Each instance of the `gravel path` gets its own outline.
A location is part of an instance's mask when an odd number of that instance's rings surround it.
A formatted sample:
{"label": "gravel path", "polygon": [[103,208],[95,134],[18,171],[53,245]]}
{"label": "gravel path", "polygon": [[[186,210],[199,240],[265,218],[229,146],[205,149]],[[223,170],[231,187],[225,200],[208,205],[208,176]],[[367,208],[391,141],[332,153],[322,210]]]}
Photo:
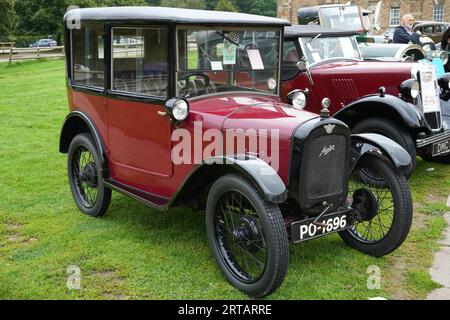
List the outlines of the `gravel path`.
{"label": "gravel path", "polygon": [[[427,300],[450,300],[450,213],[446,213],[444,217],[449,225],[445,231],[445,239],[439,242],[441,246],[441,250],[437,253],[436,253],[433,265],[430,270],[431,275],[433,280],[439,283],[445,287],[438,289],[433,291],[428,295]],[[447,201],[447,207],[450,207],[450,194]]]}

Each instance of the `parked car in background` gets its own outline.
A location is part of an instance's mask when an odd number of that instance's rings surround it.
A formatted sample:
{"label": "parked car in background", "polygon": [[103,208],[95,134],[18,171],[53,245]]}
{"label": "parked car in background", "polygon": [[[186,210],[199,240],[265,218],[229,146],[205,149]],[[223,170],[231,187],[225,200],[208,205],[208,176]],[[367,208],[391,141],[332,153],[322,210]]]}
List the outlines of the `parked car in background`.
{"label": "parked car in background", "polygon": [[445,22],[425,21],[417,21],[412,29],[416,32],[420,32],[421,35],[425,37],[431,38],[435,44],[440,43],[442,39],[443,33],[450,27],[450,23]]}
{"label": "parked car in background", "polygon": [[57,42],[55,40],[49,39],[41,39],[36,42],[30,45],[30,48],[35,47],[55,47],[57,46]]}
{"label": "parked car in background", "polygon": [[[99,218],[107,211],[113,189],[160,210],[194,203],[206,210],[206,231],[213,255],[225,278],[234,286],[251,297],[263,297],[275,291],[282,283],[288,268],[288,244],[301,242],[337,232],[346,244],[367,254],[380,257],[398,248],[407,237],[412,221],[412,200],[404,175],[411,167],[411,157],[400,145],[382,136],[367,134],[351,135],[348,125],[330,116],[328,99],[321,100],[322,111],[320,116],[281,102],[280,87],[282,32],[288,22],[273,18],[235,13],[152,7],[74,9],[66,14],[65,19],[81,18],[81,29],[65,30],[69,104],[70,112],[61,131],[60,152],[68,154],[67,170],[74,201],[82,213]],[[384,179],[385,184],[379,186],[363,179],[373,172]]]}
{"label": "parked car in background", "polygon": [[326,97],[331,99],[331,113],[350,127],[354,133],[371,132],[382,134],[402,145],[410,154],[415,164],[416,154],[428,160],[450,163],[450,109],[448,102],[450,96],[449,73],[438,79],[433,65],[426,63],[402,62],[363,61],[358,45],[353,32],[314,26],[295,26],[285,28],[282,95],[286,102],[293,103],[297,108],[319,113],[320,109],[320,101]]}
{"label": "parked car in background", "polygon": [[360,43],[359,48],[363,59],[369,61],[398,61],[396,62],[405,61],[418,61],[423,59],[427,57],[427,53],[421,46],[414,44],[397,44],[391,43],[387,44],[371,43]]}

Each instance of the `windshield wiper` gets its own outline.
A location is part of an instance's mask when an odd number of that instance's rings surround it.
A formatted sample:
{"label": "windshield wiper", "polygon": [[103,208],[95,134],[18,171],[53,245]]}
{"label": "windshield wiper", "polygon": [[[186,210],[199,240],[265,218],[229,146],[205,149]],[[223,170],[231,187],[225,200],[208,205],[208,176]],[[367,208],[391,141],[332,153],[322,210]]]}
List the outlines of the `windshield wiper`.
{"label": "windshield wiper", "polygon": [[308,44],[317,39],[321,37],[323,35],[321,33],[319,34],[313,38],[309,40],[306,44]]}

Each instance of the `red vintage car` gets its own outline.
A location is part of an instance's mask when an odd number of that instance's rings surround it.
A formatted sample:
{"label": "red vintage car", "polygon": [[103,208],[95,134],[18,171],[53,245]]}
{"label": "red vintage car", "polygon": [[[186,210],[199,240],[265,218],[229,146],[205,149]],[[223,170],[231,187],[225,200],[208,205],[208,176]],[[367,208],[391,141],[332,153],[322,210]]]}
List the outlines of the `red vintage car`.
{"label": "red vintage car", "polygon": [[428,160],[450,163],[450,89],[449,84],[450,74],[445,74],[437,79],[436,71],[432,63],[363,61],[354,32],[327,28],[320,26],[300,26],[286,27],[284,44],[282,96],[286,102],[293,103],[299,108],[316,113],[320,112],[322,99],[327,98],[331,100],[330,110],[334,117],[343,121],[350,127],[353,133],[372,132],[387,136],[404,147],[412,157],[414,166],[417,154]]}
{"label": "red vintage car", "polygon": [[[66,26],[67,83],[70,112],[61,131],[60,152],[68,154],[68,177],[74,200],[81,212],[99,218],[107,212],[113,189],[162,211],[177,206],[196,204],[205,209],[207,232],[213,255],[227,280],[249,296],[260,297],[270,294],[281,284],[287,271],[289,242],[296,243],[337,232],[348,245],[375,257],[390,253],[401,245],[409,232],[412,216],[411,195],[403,175],[411,166],[410,155],[396,143],[379,135],[351,135],[347,125],[329,116],[329,101],[324,99],[321,117],[280,102],[281,57],[284,20],[234,13],[146,7],[142,8],[103,8],[70,10],[65,17]],[[374,171],[386,181],[381,187],[364,179]]]}

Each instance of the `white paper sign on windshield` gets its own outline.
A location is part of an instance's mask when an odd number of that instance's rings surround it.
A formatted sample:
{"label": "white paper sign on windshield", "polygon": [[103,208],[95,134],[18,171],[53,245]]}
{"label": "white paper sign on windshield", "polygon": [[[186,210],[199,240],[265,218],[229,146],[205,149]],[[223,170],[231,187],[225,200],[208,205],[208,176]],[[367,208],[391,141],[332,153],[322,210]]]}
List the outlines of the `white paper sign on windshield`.
{"label": "white paper sign on windshield", "polygon": [[264,65],[261,57],[260,52],[258,49],[248,49],[247,52],[251,65],[253,70],[265,70]]}
{"label": "white paper sign on windshield", "polygon": [[221,61],[211,61],[211,69],[214,71],[223,71],[223,66]]}
{"label": "white paper sign on windshield", "polygon": [[419,66],[422,92],[422,100],[424,113],[435,112],[440,112],[440,104],[439,97],[437,89],[436,76],[436,71],[434,65],[425,62],[425,63],[421,62]]}

